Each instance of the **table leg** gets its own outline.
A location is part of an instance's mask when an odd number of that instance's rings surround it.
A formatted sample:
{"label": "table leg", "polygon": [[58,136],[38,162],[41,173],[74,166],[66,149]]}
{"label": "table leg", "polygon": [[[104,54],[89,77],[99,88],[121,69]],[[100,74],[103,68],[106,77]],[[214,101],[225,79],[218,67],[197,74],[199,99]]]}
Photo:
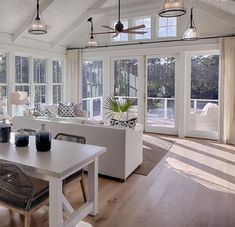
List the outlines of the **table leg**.
{"label": "table leg", "polygon": [[49,227],[61,227],[63,226],[62,222],[63,218],[62,209],[62,198],[63,200],[62,193],[62,180],[58,178],[51,178],[49,182]]}
{"label": "table leg", "polygon": [[93,162],[88,165],[88,201],[94,202],[93,203],[93,209],[91,213],[89,214],[95,216],[98,212],[98,158],[95,158],[94,162]]}

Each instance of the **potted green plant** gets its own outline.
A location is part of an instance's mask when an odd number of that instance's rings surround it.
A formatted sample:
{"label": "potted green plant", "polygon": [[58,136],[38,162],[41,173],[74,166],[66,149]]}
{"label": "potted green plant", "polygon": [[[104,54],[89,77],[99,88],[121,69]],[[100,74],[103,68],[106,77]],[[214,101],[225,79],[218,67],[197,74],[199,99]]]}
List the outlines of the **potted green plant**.
{"label": "potted green plant", "polygon": [[108,97],[107,98],[105,102],[104,107],[106,110],[107,119],[112,118],[118,117],[119,118],[118,120],[124,119],[122,120],[128,120],[127,118],[127,114],[129,110],[133,107],[133,103],[131,99],[127,99],[120,101],[112,95]]}

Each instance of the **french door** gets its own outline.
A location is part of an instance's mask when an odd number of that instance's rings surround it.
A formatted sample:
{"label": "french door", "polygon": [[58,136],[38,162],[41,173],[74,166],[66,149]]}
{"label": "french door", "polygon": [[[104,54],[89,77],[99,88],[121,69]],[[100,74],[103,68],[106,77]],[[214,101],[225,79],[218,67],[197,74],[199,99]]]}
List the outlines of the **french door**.
{"label": "french door", "polygon": [[144,77],[142,76],[144,73],[143,67],[144,63],[144,57],[131,57],[121,57],[113,58],[111,63],[112,65],[112,74],[113,76],[111,82],[111,93],[121,102],[126,99],[130,99],[133,101],[133,105],[132,109],[128,113],[128,119],[137,117],[139,123],[143,123],[142,119],[144,114],[143,111],[144,102],[143,98],[144,88]]}
{"label": "french door", "polygon": [[188,100],[186,109],[187,111],[186,132],[186,136],[205,138],[212,139],[218,139],[219,121],[219,55],[219,51],[207,51],[205,52],[197,52],[188,54],[186,66],[187,66],[187,98]]}
{"label": "french door", "polygon": [[162,133],[173,134],[177,135],[177,91],[176,87],[177,81],[177,55],[156,55],[154,56],[146,56],[146,77],[145,108],[145,131],[150,132]]}

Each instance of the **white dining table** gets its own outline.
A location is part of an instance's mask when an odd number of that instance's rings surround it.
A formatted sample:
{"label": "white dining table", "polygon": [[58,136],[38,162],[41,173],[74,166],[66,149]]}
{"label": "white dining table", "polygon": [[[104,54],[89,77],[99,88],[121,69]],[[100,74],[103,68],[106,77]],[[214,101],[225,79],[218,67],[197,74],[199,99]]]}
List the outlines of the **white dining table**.
{"label": "white dining table", "polygon": [[[29,175],[41,179],[49,181],[49,227],[64,227],[75,226],[89,214],[92,215],[96,215],[98,211],[98,157],[106,151],[105,147],[96,146],[56,140],[52,140],[51,150],[48,152],[39,152],[36,150],[35,137],[30,136],[29,141],[29,145],[26,147],[16,147],[14,143],[14,134],[13,134],[9,143],[0,143],[0,160],[5,161],[9,161],[17,164]],[[88,179],[87,202],[82,205],[78,210],[74,210],[62,192],[62,182],[65,178],[88,165]],[[63,210],[66,211],[68,217],[63,223]]]}

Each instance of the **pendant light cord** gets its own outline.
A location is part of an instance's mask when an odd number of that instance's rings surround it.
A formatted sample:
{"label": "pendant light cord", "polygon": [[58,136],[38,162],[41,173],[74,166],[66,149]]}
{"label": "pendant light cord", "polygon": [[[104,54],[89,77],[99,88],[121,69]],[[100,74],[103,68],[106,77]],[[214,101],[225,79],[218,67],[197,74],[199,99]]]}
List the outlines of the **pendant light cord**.
{"label": "pendant light cord", "polygon": [[190,23],[190,28],[193,28],[193,8],[191,8],[190,22],[191,24]]}
{"label": "pendant light cord", "polygon": [[36,19],[40,20],[38,19],[40,19],[39,16],[39,0],[37,0],[37,15]]}
{"label": "pendant light cord", "polygon": [[91,19],[91,38],[94,38],[94,34],[93,25],[93,21]]}
{"label": "pendant light cord", "polygon": [[120,13],[121,15],[120,10],[121,12],[120,5],[120,0],[118,0],[119,5],[118,8],[118,19],[120,22]]}

